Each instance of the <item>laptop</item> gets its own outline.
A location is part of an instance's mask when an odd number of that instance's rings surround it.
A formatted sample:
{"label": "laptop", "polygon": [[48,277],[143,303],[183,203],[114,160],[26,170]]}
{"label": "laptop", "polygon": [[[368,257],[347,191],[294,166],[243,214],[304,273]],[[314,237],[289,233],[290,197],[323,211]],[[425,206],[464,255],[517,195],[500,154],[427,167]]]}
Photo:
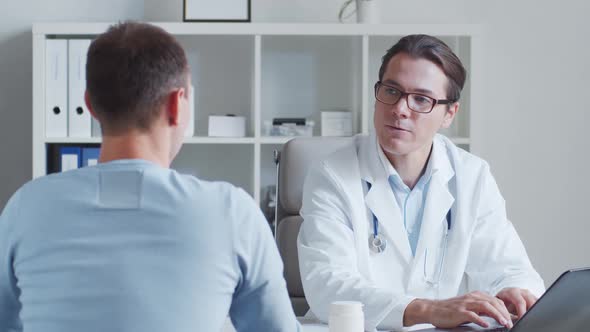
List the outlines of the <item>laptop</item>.
{"label": "laptop", "polygon": [[472,324],[451,329],[430,329],[420,330],[420,332],[435,331],[458,332],[485,331],[489,332],[493,331],[503,332],[507,331],[514,332],[567,332],[590,331],[590,268],[570,270],[563,273],[525,314],[522,318],[515,323],[512,329],[501,327],[486,328],[476,327]]}

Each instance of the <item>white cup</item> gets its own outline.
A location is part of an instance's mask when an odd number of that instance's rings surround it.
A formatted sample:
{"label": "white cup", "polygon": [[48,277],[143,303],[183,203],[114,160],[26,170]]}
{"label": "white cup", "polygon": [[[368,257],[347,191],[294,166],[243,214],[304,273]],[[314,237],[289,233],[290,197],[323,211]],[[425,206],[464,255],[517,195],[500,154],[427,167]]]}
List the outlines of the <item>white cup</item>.
{"label": "white cup", "polygon": [[379,0],[356,0],[356,5],[357,23],[380,23],[380,11]]}
{"label": "white cup", "polygon": [[364,322],[363,305],[361,302],[351,301],[339,301],[331,303],[329,319],[329,332],[364,332]]}

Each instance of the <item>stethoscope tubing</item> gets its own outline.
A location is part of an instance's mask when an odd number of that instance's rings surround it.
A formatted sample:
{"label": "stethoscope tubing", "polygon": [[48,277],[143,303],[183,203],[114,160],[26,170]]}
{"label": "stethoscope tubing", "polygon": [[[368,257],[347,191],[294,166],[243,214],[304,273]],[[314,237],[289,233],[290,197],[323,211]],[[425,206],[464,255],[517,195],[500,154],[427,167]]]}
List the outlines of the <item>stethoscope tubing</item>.
{"label": "stethoscope tubing", "polygon": [[[380,242],[385,243],[385,239],[380,239],[379,230],[379,223],[377,217],[372,212],[373,226],[373,241],[370,241],[370,245],[372,246],[375,242],[379,240]],[[446,246],[446,239],[448,236],[448,232],[450,232],[452,224],[452,218],[451,209],[449,209],[446,216],[447,226],[447,230],[445,233],[445,248]],[[366,182],[368,190],[372,189],[371,188],[371,184],[368,182]],[[384,251],[385,247],[381,250],[374,250],[379,253],[383,251]],[[375,249],[379,249],[377,248],[372,248]]]}

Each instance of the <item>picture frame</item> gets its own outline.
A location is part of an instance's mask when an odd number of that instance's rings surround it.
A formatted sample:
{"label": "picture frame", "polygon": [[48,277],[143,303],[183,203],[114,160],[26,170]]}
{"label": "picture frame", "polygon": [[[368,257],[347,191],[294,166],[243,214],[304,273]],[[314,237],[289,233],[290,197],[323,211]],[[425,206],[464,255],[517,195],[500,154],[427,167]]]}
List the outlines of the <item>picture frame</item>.
{"label": "picture frame", "polygon": [[183,22],[251,22],[251,0],[183,0]]}

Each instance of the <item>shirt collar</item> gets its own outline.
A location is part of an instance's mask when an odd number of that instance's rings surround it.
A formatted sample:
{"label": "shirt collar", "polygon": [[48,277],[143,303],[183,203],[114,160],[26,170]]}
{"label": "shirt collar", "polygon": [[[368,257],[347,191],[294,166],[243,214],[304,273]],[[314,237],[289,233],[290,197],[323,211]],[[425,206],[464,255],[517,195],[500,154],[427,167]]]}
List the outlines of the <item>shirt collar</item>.
{"label": "shirt collar", "polygon": [[[403,182],[399,174],[386,156],[377,138],[377,150],[380,161],[384,169],[390,183],[400,189],[403,189],[407,191],[410,191],[408,186]],[[422,186],[428,182],[437,169],[436,165],[440,158],[439,154],[440,154],[439,148],[436,148],[436,144],[432,143],[432,148],[427,164],[424,174],[420,178],[416,184],[416,186]]]}

